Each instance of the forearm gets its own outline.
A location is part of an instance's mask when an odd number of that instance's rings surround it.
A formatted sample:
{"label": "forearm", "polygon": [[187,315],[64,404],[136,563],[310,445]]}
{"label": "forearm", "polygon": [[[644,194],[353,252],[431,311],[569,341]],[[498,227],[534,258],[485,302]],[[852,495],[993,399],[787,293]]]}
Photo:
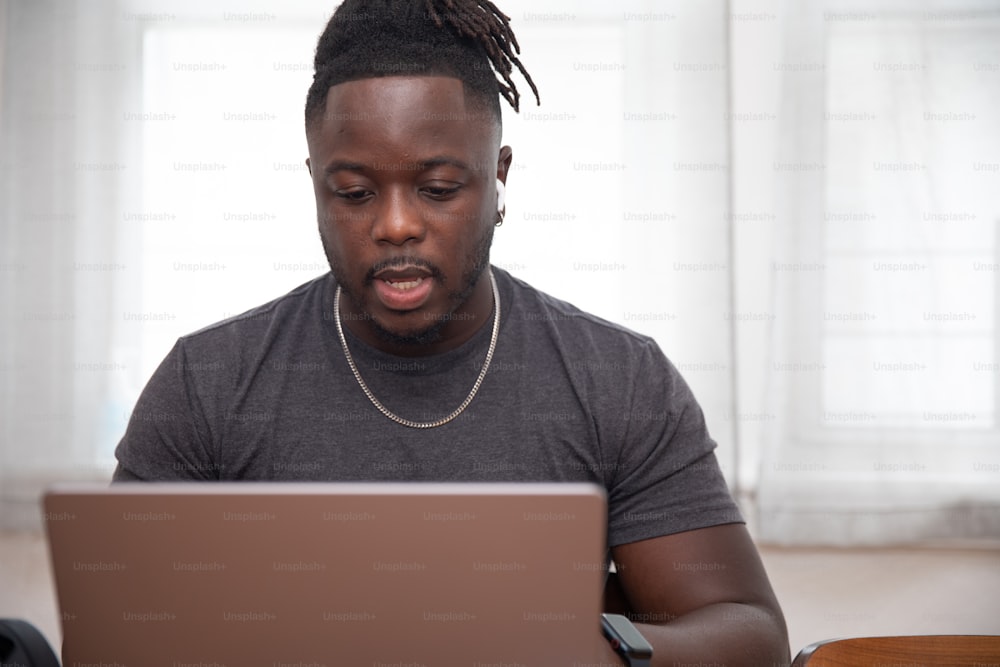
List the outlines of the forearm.
{"label": "forearm", "polygon": [[736,603],[716,603],[686,614],[663,624],[634,623],[653,648],[652,667],[683,667],[687,665],[702,667],[776,667],[789,665],[790,657],[786,626],[779,612],[761,606]]}

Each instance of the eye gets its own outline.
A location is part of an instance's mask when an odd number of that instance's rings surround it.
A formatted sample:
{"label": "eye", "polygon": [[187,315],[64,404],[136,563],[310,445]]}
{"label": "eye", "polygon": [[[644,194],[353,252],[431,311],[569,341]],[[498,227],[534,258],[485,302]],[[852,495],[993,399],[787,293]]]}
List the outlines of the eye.
{"label": "eye", "polygon": [[435,184],[431,185],[423,186],[420,190],[422,193],[434,200],[447,200],[452,198],[461,188],[461,186],[448,186]]}
{"label": "eye", "polygon": [[344,200],[350,203],[361,203],[367,200],[374,195],[371,191],[361,188],[352,188],[350,189],[335,190],[334,195],[338,198]]}

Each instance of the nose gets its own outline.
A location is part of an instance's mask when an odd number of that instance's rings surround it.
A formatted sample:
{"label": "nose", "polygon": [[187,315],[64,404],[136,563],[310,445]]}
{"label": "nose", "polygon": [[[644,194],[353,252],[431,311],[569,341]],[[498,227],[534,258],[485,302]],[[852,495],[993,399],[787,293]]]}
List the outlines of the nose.
{"label": "nose", "polygon": [[426,230],[423,218],[417,206],[416,195],[401,188],[395,188],[384,195],[371,229],[372,237],[375,242],[386,243],[394,245],[402,245],[408,242],[423,240]]}

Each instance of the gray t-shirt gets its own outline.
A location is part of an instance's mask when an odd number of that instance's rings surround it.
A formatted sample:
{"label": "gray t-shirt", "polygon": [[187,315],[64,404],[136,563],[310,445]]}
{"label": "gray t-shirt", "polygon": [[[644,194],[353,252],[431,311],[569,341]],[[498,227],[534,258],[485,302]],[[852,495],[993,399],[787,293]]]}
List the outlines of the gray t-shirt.
{"label": "gray t-shirt", "polygon": [[[179,339],[143,390],[116,453],[119,463],[114,480],[261,480],[590,481],[606,487],[609,504],[608,547],[688,530],[743,521],[721,475],[702,413],[684,380],[651,339],[586,313],[494,268],[501,299],[501,324],[494,358],[476,397],[459,417],[438,428],[414,429],[388,420],[366,398],[347,364],[332,317],[335,282],[330,273],[310,281],[277,300]],[[445,417],[464,400],[482,368],[492,331],[490,322],[459,348],[435,356],[406,358],[381,353],[345,331],[357,368],[376,397],[394,414],[421,422]]]}

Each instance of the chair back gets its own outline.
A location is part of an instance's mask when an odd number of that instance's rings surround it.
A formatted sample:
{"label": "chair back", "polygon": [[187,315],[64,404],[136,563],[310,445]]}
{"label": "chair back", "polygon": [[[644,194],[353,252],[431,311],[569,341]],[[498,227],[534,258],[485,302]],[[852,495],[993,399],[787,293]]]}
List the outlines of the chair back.
{"label": "chair back", "polygon": [[59,662],[53,650],[41,632],[30,622],[18,619],[0,619],[0,665],[22,666],[29,667],[59,667]]}
{"label": "chair back", "polygon": [[862,637],[820,641],[803,648],[792,662],[792,667],[873,667],[877,665],[906,665],[915,664],[924,667],[975,667],[1000,664],[1000,636],[982,635],[920,635],[908,636]]}

